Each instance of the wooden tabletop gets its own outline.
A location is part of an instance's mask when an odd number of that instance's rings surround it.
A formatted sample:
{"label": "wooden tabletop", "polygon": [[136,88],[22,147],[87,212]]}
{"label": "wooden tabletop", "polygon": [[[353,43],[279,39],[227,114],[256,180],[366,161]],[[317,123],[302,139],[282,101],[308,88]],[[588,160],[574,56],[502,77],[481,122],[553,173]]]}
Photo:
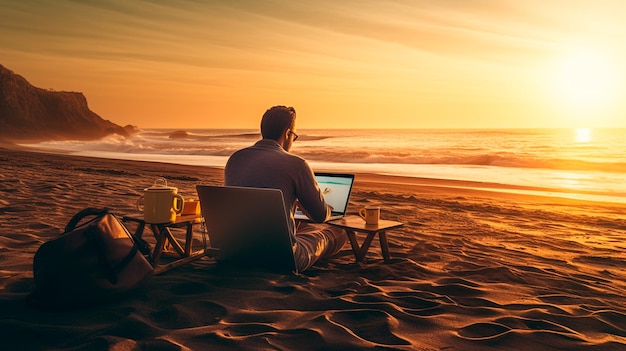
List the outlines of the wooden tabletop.
{"label": "wooden tabletop", "polygon": [[378,225],[370,225],[366,224],[364,220],[359,216],[347,216],[340,219],[330,221],[326,222],[331,225],[346,229],[369,233],[374,233],[380,231],[397,228],[404,225],[402,222],[380,219]]}
{"label": "wooden tabletop", "polygon": [[[158,224],[165,225],[172,225],[192,223],[194,224],[202,222],[203,218],[201,215],[197,215],[193,214],[193,215],[177,215],[175,221],[171,222],[161,223]],[[144,222],[144,218],[143,214],[138,214],[136,215],[127,215],[123,216],[123,221]]]}

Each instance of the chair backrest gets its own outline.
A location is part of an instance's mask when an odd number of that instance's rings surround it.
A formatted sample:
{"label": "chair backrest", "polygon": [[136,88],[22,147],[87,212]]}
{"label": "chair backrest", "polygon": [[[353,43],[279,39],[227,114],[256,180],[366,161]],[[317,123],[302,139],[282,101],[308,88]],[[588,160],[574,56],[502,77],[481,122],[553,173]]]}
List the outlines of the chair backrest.
{"label": "chair backrest", "polygon": [[282,192],[277,189],[200,185],[195,187],[199,197],[201,210],[210,241],[210,247],[216,254],[216,259],[236,264],[261,268],[284,272],[297,272],[293,253],[292,238],[289,229]]}

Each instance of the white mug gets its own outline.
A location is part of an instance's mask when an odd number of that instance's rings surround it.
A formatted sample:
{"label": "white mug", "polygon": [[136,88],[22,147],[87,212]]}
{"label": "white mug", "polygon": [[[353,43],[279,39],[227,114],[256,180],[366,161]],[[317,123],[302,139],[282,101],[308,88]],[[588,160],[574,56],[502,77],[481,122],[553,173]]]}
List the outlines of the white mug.
{"label": "white mug", "polygon": [[379,223],[380,213],[380,207],[378,206],[368,206],[366,207],[361,209],[359,212],[360,217],[364,219],[366,223],[366,225],[376,225]]}

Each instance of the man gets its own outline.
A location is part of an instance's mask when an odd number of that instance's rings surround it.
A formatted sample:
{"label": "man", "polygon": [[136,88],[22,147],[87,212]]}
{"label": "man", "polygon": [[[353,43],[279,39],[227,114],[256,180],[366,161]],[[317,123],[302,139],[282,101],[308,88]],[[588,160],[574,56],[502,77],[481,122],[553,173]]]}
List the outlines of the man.
{"label": "man", "polygon": [[261,120],[261,130],[262,138],[252,146],[240,150],[231,155],[225,167],[225,185],[230,186],[237,186],[280,189],[283,195],[294,246],[294,255],[298,271],[303,271],[309,268],[319,259],[337,254],[346,241],[347,236],[344,230],[326,225],[302,222],[296,228],[294,213],[297,207],[304,211],[314,223],[322,223],[330,217],[331,207],[325,203],[324,197],[315,179],[313,171],[304,159],[288,152],[298,137],[295,130],[296,113],[293,107],[275,106],[266,111]]}

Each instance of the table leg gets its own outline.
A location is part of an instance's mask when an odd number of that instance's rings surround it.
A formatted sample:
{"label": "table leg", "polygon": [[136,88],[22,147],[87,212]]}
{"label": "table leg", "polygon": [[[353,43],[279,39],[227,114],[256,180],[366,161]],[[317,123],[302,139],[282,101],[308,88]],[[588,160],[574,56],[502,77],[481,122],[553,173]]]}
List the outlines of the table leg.
{"label": "table leg", "polygon": [[387,262],[391,259],[389,251],[387,238],[386,233],[385,231],[380,231],[379,234],[379,238],[381,250],[383,257],[385,262]]}
{"label": "table leg", "polygon": [[[130,216],[126,216],[122,218],[124,222],[131,221],[137,223],[137,229],[135,230],[134,237],[141,240],[137,240],[138,245],[145,243],[147,251],[141,250],[144,255],[148,256],[150,262],[154,268],[155,274],[158,274],[201,258],[206,255],[206,247],[201,250],[193,252],[193,226],[200,223],[197,218],[193,218],[187,221],[182,221],[171,223],[164,223],[160,224],[146,223],[143,219]],[[160,258],[165,250],[170,244],[181,258],[166,263],[161,265]],[[147,225],[151,230],[155,238],[156,242],[153,248],[142,239],[143,233]],[[185,237],[186,240],[184,244],[179,242],[170,229],[171,228],[181,228],[186,230]]]}
{"label": "table leg", "polygon": [[379,238],[382,255],[385,262],[389,262],[391,259],[386,232],[384,230],[377,232],[369,233],[365,239],[362,245],[359,246],[356,236],[355,231],[351,230],[346,230],[351,246],[353,252],[355,256],[356,262],[362,261],[365,257],[368,251],[375,236],[379,234]]}
{"label": "table leg", "polygon": [[366,238],[360,249],[360,255],[361,259],[363,259],[367,253],[372,242],[376,234],[377,233],[369,233]]}
{"label": "table leg", "polygon": [[141,239],[144,231],[145,226],[145,222],[139,222],[137,226],[137,228],[135,232],[135,237]]}
{"label": "table leg", "polygon": [[355,232],[351,230],[346,230],[351,246],[353,253],[354,253],[356,262],[360,261],[360,249],[358,244],[356,238]]}
{"label": "table leg", "polygon": [[165,235],[163,235],[161,231],[161,227],[155,224],[151,224],[151,231],[152,229],[154,235],[156,236],[157,240],[155,247],[153,251],[153,267],[157,267],[161,255],[164,249],[165,239],[166,239]]}
{"label": "table leg", "polygon": [[350,246],[352,246],[352,253],[354,253],[354,258],[356,262],[360,262],[365,256],[363,252],[361,247],[359,247],[359,244],[356,239],[356,235],[354,231],[355,230],[345,230],[348,234],[348,239],[350,239]]}
{"label": "table leg", "polygon": [[193,227],[190,223],[186,228],[186,232],[185,251],[185,255],[183,256],[190,256],[192,248],[193,232]]}
{"label": "table leg", "polygon": [[185,255],[185,251],[184,250],[180,244],[173,235],[168,227],[161,225],[160,224],[161,234],[164,234],[168,239],[169,243],[174,250],[182,257],[186,256]]}

